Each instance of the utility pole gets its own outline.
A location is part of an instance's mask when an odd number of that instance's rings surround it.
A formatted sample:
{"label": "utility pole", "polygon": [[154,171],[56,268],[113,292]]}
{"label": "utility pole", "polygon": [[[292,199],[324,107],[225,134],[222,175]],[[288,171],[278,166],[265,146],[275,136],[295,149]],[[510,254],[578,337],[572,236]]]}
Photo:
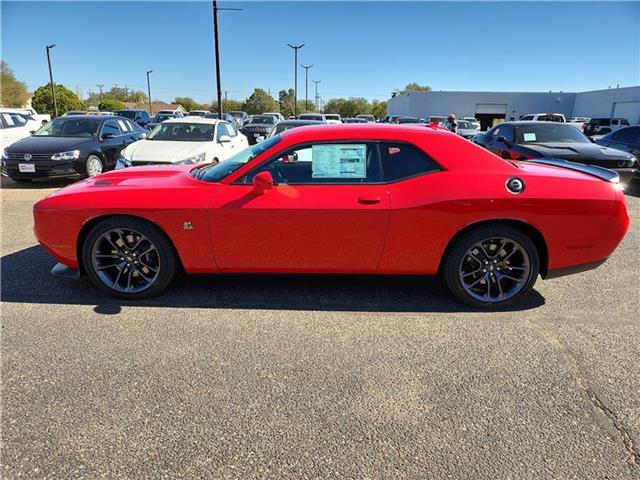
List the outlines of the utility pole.
{"label": "utility pole", "polygon": [[225,11],[240,11],[243,9],[235,8],[219,8],[217,0],[212,0],[213,12],[214,36],[215,60],[217,88],[217,98],[219,118],[222,118],[223,111],[222,108],[222,91],[221,86],[220,63],[219,43],[218,22],[218,11],[222,10]]}
{"label": "utility pole", "polygon": [[229,92],[230,91],[226,90],[224,92],[224,99],[225,103],[227,101],[227,97]]}
{"label": "utility pole", "polygon": [[298,66],[297,61],[298,50],[305,46],[305,44],[301,44],[296,46],[289,44],[287,45],[294,50],[294,116],[297,116],[297,70]]}
{"label": "utility pole", "polygon": [[149,113],[151,116],[152,112],[152,102],[151,98],[150,81],[150,73],[154,72],[152,71],[154,70],[150,70],[146,72],[147,81],[148,91]]}
{"label": "utility pole", "polygon": [[313,63],[312,65],[304,66],[306,65],[301,65],[301,67],[305,69],[305,114],[308,110],[308,73],[309,69],[313,67]]}
{"label": "utility pole", "polygon": [[56,118],[58,115],[58,110],[56,96],[55,88],[53,79],[51,63],[50,56],[50,49],[54,48],[57,45],[54,44],[46,46],[48,66],[50,79],[50,83],[51,89],[54,105],[54,112]]}
{"label": "utility pole", "polygon": [[315,83],[315,107],[316,111],[319,111],[319,102],[318,87],[318,83],[322,82],[320,81],[322,80],[313,80],[313,83]]}
{"label": "utility pole", "polygon": [[104,84],[97,84],[99,85],[95,85],[99,88],[99,94],[100,102],[102,102],[103,98],[103,90]]}

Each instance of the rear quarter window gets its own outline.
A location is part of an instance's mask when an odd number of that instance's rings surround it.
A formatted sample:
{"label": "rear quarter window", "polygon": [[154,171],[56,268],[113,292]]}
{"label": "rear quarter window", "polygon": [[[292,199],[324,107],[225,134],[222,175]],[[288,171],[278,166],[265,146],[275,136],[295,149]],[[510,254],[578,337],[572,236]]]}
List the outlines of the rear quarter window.
{"label": "rear quarter window", "polygon": [[380,146],[382,163],[385,181],[397,181],[440,170],[439,165],[424,152],[416,147],[412,145],[400,143],[381,143]]}

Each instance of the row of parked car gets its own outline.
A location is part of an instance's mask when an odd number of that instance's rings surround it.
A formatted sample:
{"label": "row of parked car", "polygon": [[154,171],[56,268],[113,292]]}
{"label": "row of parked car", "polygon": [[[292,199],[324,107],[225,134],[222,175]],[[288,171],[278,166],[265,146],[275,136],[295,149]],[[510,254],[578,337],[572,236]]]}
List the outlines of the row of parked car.
{"label": "row of parked car", "polygon": [[[319,113],[304,113],[295,118],[284,119],[280,113],[272,112],[249,116],[244,112],[227,112],[220,117],[217,113],[197,110],[184,115],[178,111],[160,111],[152,118],[145,110],[124,110],[102,115],[86,112],[71,112],[45,125],[23,113],[0,112],[2,123],[22,124],[28,131],[22,140],[5,143],[2,159],[2,174],[20,182],[36,178],[93,176],[110,169],[163,163],[186,164],[223,161],[248,147],[289,129],[307,125],[350,123],[372,123],[377,120],[368,114],[342,120],[339,115]],[[625,182],[635,174],[640,156],[640,126],[617,129],[598,139],[589,139],[571,122],[546,118],[502,123],[483,133],[473,117],[456,121],[458,134],[506,159],[519,160],[547,157],[595,165],[616,170]],[[446,124],[446,117],[411,118],[411,122],[403,121],[406,117],[388,117],[383,121],[390,123],[433,126],[434,122]]]}

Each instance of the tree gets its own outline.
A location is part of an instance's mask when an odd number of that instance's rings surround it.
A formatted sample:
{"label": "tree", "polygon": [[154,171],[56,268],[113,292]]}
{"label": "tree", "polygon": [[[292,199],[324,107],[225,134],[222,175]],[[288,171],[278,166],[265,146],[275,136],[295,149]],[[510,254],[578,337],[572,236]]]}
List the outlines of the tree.
{"label": "tree", "polygon": [[189,111],[198,109],[199,105],[196,101],[189,97],[175,97],[174,101],[173,103],[181,105],[185,110]]}
{"label": "tree", "polygon": [[3,60],[0,64],[0,102],[3,106],[16,108],[23,107],[28,100],[29,94],[26,84],[17,80],[13,72]]}
{"label": "tree", "polygon": [[[74,92],[59,84],[56,84],[55,87],[58,110],[58,114],[61,115],[72,110],[81,110],[85,108],[85,104]],[[37,112],[44,113],[55,114],[53,98],[52,99],[50,83],[38,88],[34,93],[32,99],[32,106]]]}
{"label": "tree", "polygon": [[371,110],[371,114],[375,116],[378,120],[387,116],[387,102],[383,101],[372,100]]}
{"label": "tree", "polygon": [[99,103],[98,108],[101,111],[110,111],[112,112],[118,110],[122,110],[126,108],[126,106],[123,102],[113,99],[108,98],[103,100],[103,101]]}
{"label": "tree", "polygon": [[430,91],[432,87],[428,86],[424,86],[417,84],[419,83],[412,82],[408,84],[407,84],[403,90],[403,92],[412,91]]}
{"label": "tree", "polygon": [[[239,100],[229,99],[222,99],[222,107],[224,112],[237,111],[241,111],[243,108],[243,102]],[[211,104],[211,106],[207,105],[202,109],[207,109],[207,111],[210,107],[212,112],[218,112],[218,108],[217,99],[214,99]]]}
{"label": "tree", "polygon": [[[281,90],[279,93],[279,106],[280,112],[286,119],[290,116],[294,115],[294,92],[293,88],[288,90]],[[298,111],[304,111],[303,109]]]}
{"label": "tree", "polygon": [[244,102],[242,110],[246,111],[249,114],[259,114],[265,112],[275,112],[279,110],[279,105],[264,89],[256,88],[250,97]]}

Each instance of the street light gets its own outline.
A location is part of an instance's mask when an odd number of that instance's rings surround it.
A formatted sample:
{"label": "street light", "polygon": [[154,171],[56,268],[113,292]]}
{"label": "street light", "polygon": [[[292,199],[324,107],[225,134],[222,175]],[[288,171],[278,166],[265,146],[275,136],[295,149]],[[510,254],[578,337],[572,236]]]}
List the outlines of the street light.
{"label": "street light", "polygon": [[54,105],[54,109],[55,117],[59,116],[58,115],[58,110],[55,89],[53,79],[51,63],[50,56],[50,49],[54,48],[57,45],[54,44],[46,46],[46,50],[48,65],[50,79],[50,83],[51,89]]}
{"label": "street light", "polygon": [[153,71],[154,70],[150,70],[146,72],[147,81],[148,91],[149,111],[150,116],[152,113],[152,102],[151,98],[150,81],[150,76],[149,76]]}
{"label": "street light", "polygon": [[297,55],[299,49],[305,46],[305,44],[300,44],[302,45],[295,46],[288,44],[290,48],[294,49],[294,116],[297,116],[297,66],[298,68],[297,59]]}
{"label": "street light", "polygon": [[308,110],[308,73],[309,69],[313,67],[313,65],[307,65],[309,66],[301,65],[301,67],[305,69],[305,114]]}
{"label": "street light", "polygon": [[217,87],[217,98],[219,118],[222,119],[222,93],[220,69],[219,37],[218,30],[218,11],[240,11],[243,9],[237,8],[219,8],[217,4],[217,0],[212,0],[213,8],[214,37],[216,71]]}
{"label": "street light", "polygon": [[322,80],[313,80],[313,81],[315,84],[315,107],[316,111],[319,111],[319,104],[318,87],[318,83],[322,82],[320,81]]}

